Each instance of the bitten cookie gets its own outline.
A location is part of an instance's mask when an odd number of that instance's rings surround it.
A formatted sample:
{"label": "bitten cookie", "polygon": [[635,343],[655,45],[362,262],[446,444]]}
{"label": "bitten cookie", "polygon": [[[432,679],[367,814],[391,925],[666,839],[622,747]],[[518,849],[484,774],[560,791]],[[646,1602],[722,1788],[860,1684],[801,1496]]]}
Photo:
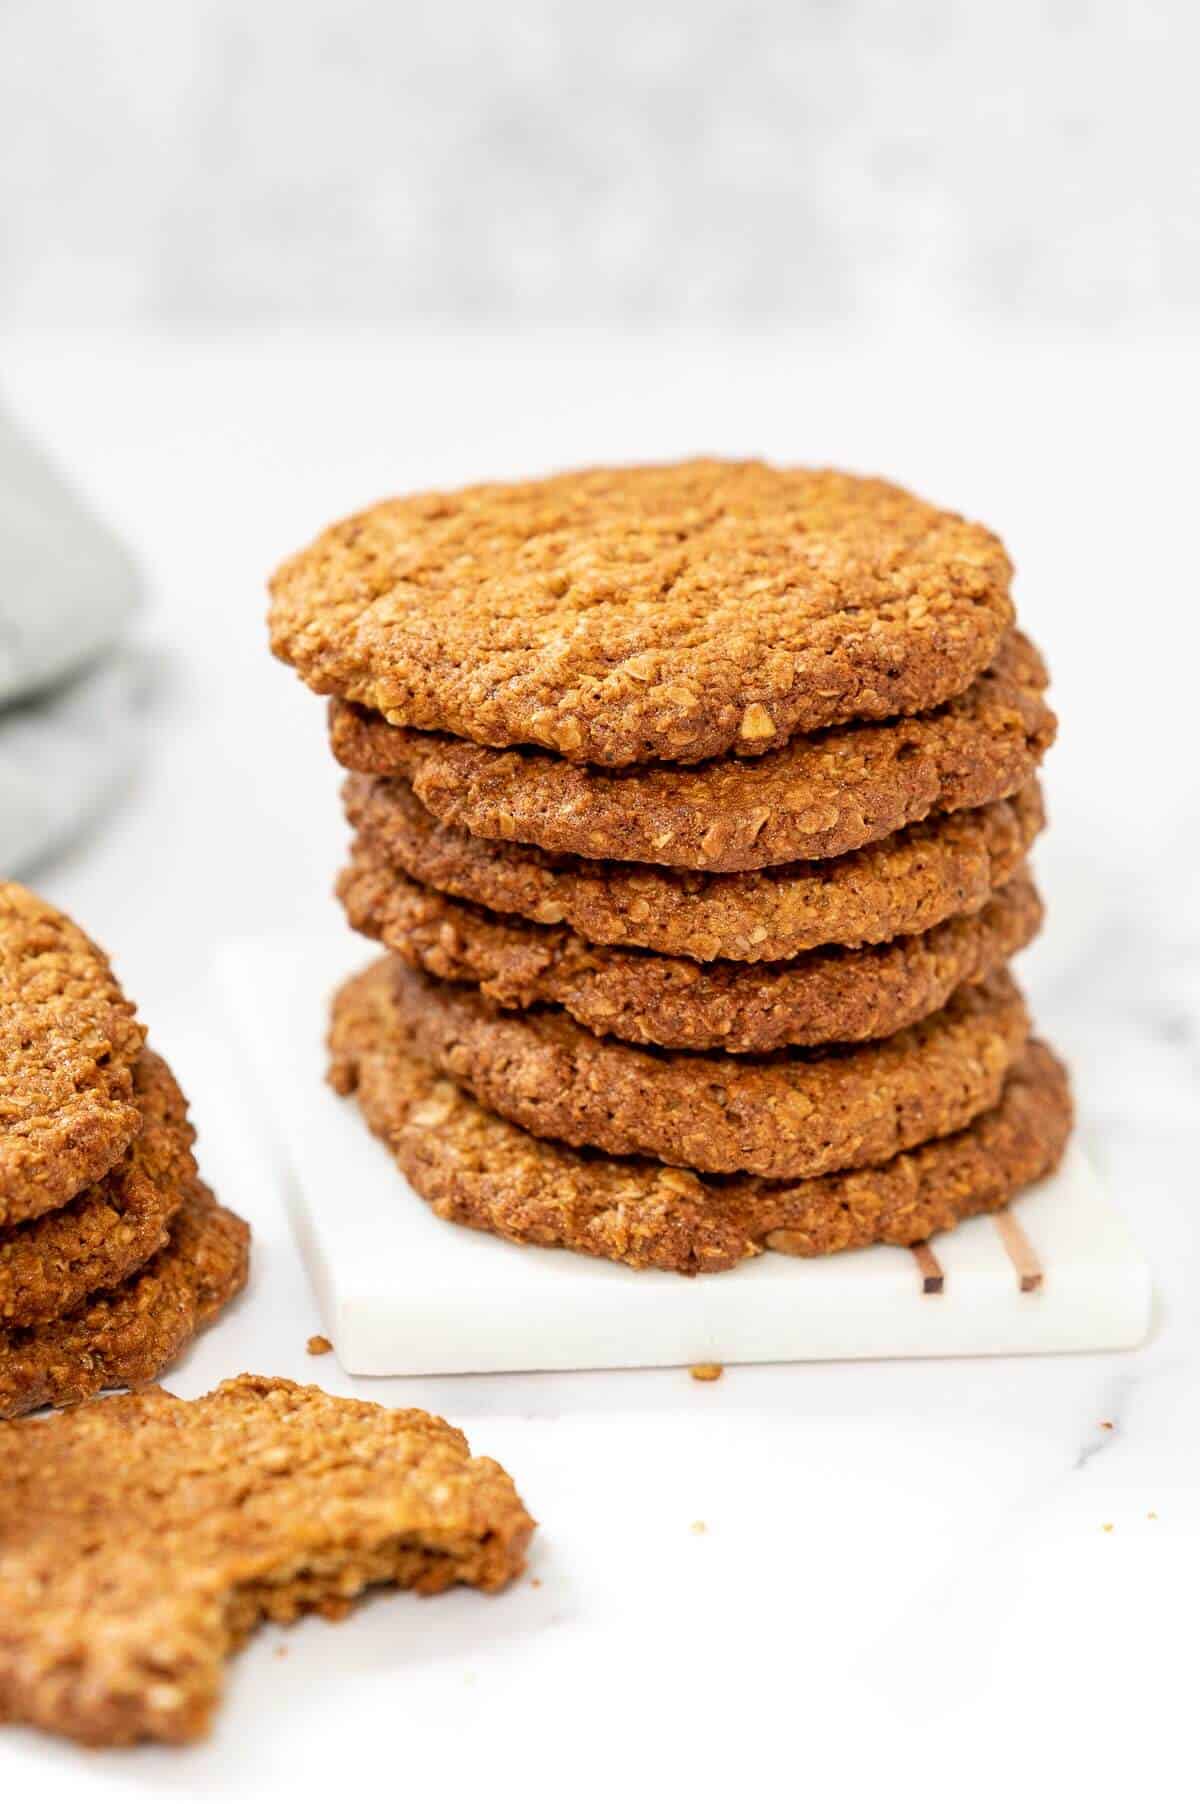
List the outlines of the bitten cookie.
{"label": "bitten cookie", "polygon": [[192,1402],[161,1391],[102,1399],[54,1418],[0,1427],[0,1714],[93,1745],[189,1741],[205,1733],[219,1698],[226,1659],[263,1618],[285,1624],[312,1610],[337,1620],[368,1586],[392,1583],[429,1596],[458,1583],[496,1592],[520,1572],[534,1526],[505,1470],[488,1458],[472,1458],[463,1434],[434,1416],[330,1396],[316,1387],[247,1374]]}
{"label": "bitten cookie", "polygon": [[560,1005],[583,1026],[627,1041],[684,1050],[771,1051],[787,1046],[871,1040],[895,1033],[941,1008],[960,985],[990,976],[1033,939],[1042,924],[1042,906],[1032,880],[1024,871],[993,895],[976,914],[955,917],[937,927],[878,946],[825,948],[782,963],[698,962],[635,950],[592,945],[568,929],[496,915],[406,879],[362,840],[337,885],[350,924],[432,977],[475,985],[506,1009],[523,1009],[547,1003]]}
{"label": "bitten cookie", "polygon": [[15,882],[0,883],[0,1227],[32,1218],[63,1204],[115,1165],[138,1131],[141,1120],[134,1096],[133,1071],[145,1037],[102,952],[66,916]]}
{"label": "bitten cookie", "polygon": [[1047,675],[1041,657],[1022,634],[1008,636],[995,662],[966,692],[934,712],[869,726],[849,725],[793,741],[755,761],[725,757],[692,767],[657,765],[606,772],[526,749],[497,751],[445,736],[389,726],[383,717],[338,700],[331,705],[330,728],[334,754],[350,769],[368,774],[404,776],[423,805],[439,820],[478,836],[523,842],[554,852],[711,871],[737,871],[842,855],[932,814],[972,808],[1009,796],[1029,782],[1054,738],[1056,719],[1043,698]]}
{"label": "bitten cookie", "polygon": [[693,1274],[723,1271],[765,1249],[805,1256],[832,1253],[881,1241],[911,1245],[982,1211],[996,1209],[1057,1165],[1070,1132],[1071,1106],[1066,1074],[1050,1050],[1034,1040],[1010,1070],[997,1105],[950,1138],[929,1141],[878,1166],[780,1184],[753,1177],[714,1178],[640,1159],[612,1159],[539,1139],[487,1110],[427,1064],[399,1050],[386,985],[361,986],[353,1008],[341,1007],[335,1026],[333,1080],[342,1093],[354,1093],[368,1126],[386,1143],[401,1171],[440,1217],[518,1242],[566,1248],[639,1267]]}
{"label": "bitten cookie", "polygon": [[98,1292],[60,1320],[0,1332],[0,1419],[52,1404],[62,1405],[90,1397],[102,1389],[145,1384],[154,1379],[182,1349],[243,1287],[247,1276],[249,1229],[239,1217],[219,1206],[202,1182],[192,1179],[172,1226],[168,1243],[145,1267],[114,1289]]}
{"label": "bitten cookie", "polygon": [[693,762],[735,749],[756,753],[833,723],[926,711],[964,690],[992,660],[1012,619],[1009,560],[995,536],[885,483],[825,470],[776,469],[761,463],[698,461],[673,466],[587,470],[520,484],[496,484],[387,501],[333,527],[277,571],[271,585],[271,647],[314,688],[378,710],[393,724],[438,729],[490,746],[533,744],[592,763]]}
{"label": "bitten cookie", "polygon": [[518,1015],[502,1011],[473,989],[441,984],[413,973],[398,960],[385,957],[342,989],[334,1003],[331,1043],[335,1056],[362,1011],[380,1016],[374,990],[389,989],[388,1015],[398,1050],[453,1078],[489,1108],[537,1135],[716,1172],[747,1172],[769,1177],[798,1177],[882,1161],[900,1150],[957,1130],[997,1101],[1008,1069],[1026,1044],[1030,1024],[1020,995],[1007,973],[959,991],[944,1010],[896,1036],[864,1047],[797,1050],[759,1058],[651,1052],[596,1036],[556,1009]]}
{"label": "bitten cookie", "polygon": [[129,1149],[108,1173],[64,1207],[0,1233],[0,1326],[11,1328],[52,1321],[70,1312],[91,1293],[118,1285],[166,1245],[171,1224],[197,1171],[191,1150],[194,1136],[183,1097],[166,1063],[146,1049],[134,1069],[134,1096],[143,1124]]}
{"label": "bitten cookie", "polygon": [[410,878],[498,913],[516,914],[544,924],[565,924],[592,944],[637,946],[701,961],[759,962],[789,959],[818,946],[876,944],[928,929],[954,916],[976,911],[1020,868],[1046,817],[1036,782],[1008,801],[927,820],[826,865],[795,864],[746,873],[689,873],[652,866],[579,859],[477,837],[435,821],[403,780],[353,776],[343,790],[347,817],[374,851]]}

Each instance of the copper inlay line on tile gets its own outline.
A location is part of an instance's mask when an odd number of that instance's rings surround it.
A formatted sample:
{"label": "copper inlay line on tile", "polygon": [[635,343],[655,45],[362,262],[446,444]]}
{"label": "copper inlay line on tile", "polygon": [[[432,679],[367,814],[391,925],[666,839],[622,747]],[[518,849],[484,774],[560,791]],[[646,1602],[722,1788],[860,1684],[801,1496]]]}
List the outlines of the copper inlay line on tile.
{"label": "copper inlay line on tile", "polygon": [[1042,1286],[1044,1274],[1037,1254],[1019,1222],[1006,1208],[994,1213],[993,1218],[1000,1238],[1018,1276],[1020,1291],[1027,1293],[1038,1290]]}
{"label": "copper inlay line on tile", "polygon": [[942,1267],[926,1242],[922,1241],[912,1245],[910,1249],[921,1275],[923,1292],[927,1295],[939,1295],[943,1293],[945,1281],[945,1275]]}

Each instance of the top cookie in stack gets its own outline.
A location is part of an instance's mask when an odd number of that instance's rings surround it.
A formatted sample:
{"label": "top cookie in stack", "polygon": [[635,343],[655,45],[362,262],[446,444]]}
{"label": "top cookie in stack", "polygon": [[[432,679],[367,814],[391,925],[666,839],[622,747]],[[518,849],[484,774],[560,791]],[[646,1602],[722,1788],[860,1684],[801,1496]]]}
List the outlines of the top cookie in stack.
{"label": "top cookie in stack", "polygon": [[876,720],[928,710],[960,694],[991,664],[1013,619],[1008,558],[995,536],[885,483],[834,473],[698,460],[681,466],[591,471],[516,485],[490,485],[387,502],[331,528],[278,572],[272,585],[272,646],[315,689],[375,709],[394,725],[446,731],[486,746],[540,745],[568,759],[615,767],[655,760],[689,764],[731,752],[763,753],[793,737],[852,720]]}
{"label": "top cookie in stack", "polygon": [[[1035,771],[1055,732],[1041,658],[1015,627],[1006,554],[995,536],[885,484],[832,472],[701,461],[675,467],[599,471],[388,502],[331,529],[276,575],[271,616],[273,648],[332,701],[331,732],[357,842],[339,889],[352,922],[398,954],[347,988],[335,1011],[335,1070],[437,1209],[506,1234],[692,1270],[727,1264],[766,1243],[813,1252],[873,1238],[910,1239],[1004,1198],[1058,1156],[1068,1119],[1064,1079],[1049,1053],[1028,1046],[1028,1020],[1003,965],[1039,928],[1040,905],[1023,860],[1043,821]],[[1023,1157],[984,1155],[1021,1095],[1047,1131],[1021,1134]],[[882,1202],[848,1233],[845,1183]],[[938,1196],[912,1166],[915,1148],[944,1168]],[[738,1183],[735,1229],[707,1255]],[[948,1171],[976,1173],[950,1196]]]}

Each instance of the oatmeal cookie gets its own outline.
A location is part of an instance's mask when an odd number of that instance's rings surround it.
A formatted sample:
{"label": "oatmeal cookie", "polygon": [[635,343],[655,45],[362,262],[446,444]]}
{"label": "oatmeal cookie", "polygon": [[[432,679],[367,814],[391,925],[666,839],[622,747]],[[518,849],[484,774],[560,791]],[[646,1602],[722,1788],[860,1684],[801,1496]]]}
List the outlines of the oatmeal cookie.
{"label": "oatmeal cookie", "polygon": [[0,1330],[0,1418],[15,1416],[47,1404],[60,1405],[79,1401],[107,1388],[142,1385],[154,1379],[192,1338],[243,1288],[247,1272],[249,1229],[239,1217],[219,1206],[201,1181],[192,1179],[172,1226],[168,1244],[146,1266],[112,1290],[98,1292],[61,1319],[28,1327]]}
{"label": "oatmeal cookie", "polygon": [[91,1293],[118,1285],[166,1245],[171,1223],[196,1172],[191,1149],[194,1137],[185,1101],[166,1063],[146,1048],[134,1069],[134,1097],[141,1114],[141,1129],[129,1149],[107,1174],[62,1208],[0,1233],[0,1327],[10,1328],[51,1321],[71,1311]]}
{"label": "oatmeal cookie", "polygon": [[521,1016],[503,1011],[474,989],[437,983],[386,957],[344,988],[335,1001],[331,1044],[335,1057],[377,988],[390,988],[388,1011],[398,1050],[452,1078],[487,1107],[536,1135],[715,1172],[746,1172],[771,1178],[802,1177],[881,1161],[901,1150],[957,1130],[997,1101],[1008,1069],[1026,1044],[1030,1025],[1020,994],[1006,972],[957,992],[945,1009],[890,1039],[859,1047],[797,1049],[757,1058],[650,1051],[592,1035],[558,1009],[540,1009]]}
{"label": "oatmeal cookie", "polygon": [[698,960],[779,961],[820,946],[876,944],[926,930],[954,916],[975,912],[1019,869],[1045,821],[1041,793],[1036,781],[1010,800],[923,821],[826,865],[796,864],[746,873],[691,873],[654,866],[581,859],[474,836],[435,821],[402,779],[351,776],[343,790],[347,816],[372,852],[417,881],[501,914],[517,914],[546,925],[565,924],[592,944],[636,946]]}
{"label": "oatmeal cookie", "polygon": [[284,1624],[313,1611],[337,1621],[368,1586],[395,1584],[429,1596],[461,1583],[494,1593],[520,1572],[534,1526],[506,1472],[491,1459],[472,1457],[464,1435],[435,1416],[342,1398],[283,1379],[243,1375],[190,1402],[155,1387],[139,1395],[103,1398],[50,1419],[0,1426],[0,1714],[93,1745],[125,1745],[149,1738],[178,1744],[204,1735],[219,1699],[226,1660],[262,1619]]}
{"label": "oatmeal cookie", "polygon": [[274,575],[269,622],[272,647],[314,689],[374,708],[394,724],[446,731],[488,746],[540,745],[571,759],[616,766],[654,759],[692,763],[733,749],[759,754],[802,733],[854,719],[880,719],[927,710],[962,692],[992,660],[1013,617],[1008,556],[994,535],[884,482],[830,471],[701,460],[674,466],[587,470],[519,484],[495,484],[387,501],[330,528]]}
{"label": "oatmeal cookie", "polygon": [[1030,781],[1054,737],[1056,721],[1043,696],[1048,678],[1041,657],[1022,634],[1008,636],[993,666],[964,693],[934,712],[872,725],[848,725],[794,740],[754,761],[729,756],[694,766],[653,765],[609,772],[575,764],[542,751],[489,749],[445,735],[392,727],[379,715],[336,699],[331,706],[330,729],[334,754],[349,770],[404,777],[432,815],[473,835],[532,844],[549,851],[718,872],[758,869],[796,860],[832,859],[932,814],[973,808],[1011,795]]}
{"label": "oatmeal cookie", "polygon": [[115,1165],[138,1131],[139,1115],[133,1093],[133,1070],[145,1037],[103,954],[69,918],[14,881],[0,883],[0,1227],[32,1218],[63,1204]]}
{"label": "oatmeal cookie", "polygon": [[685,1050],[772,1051],[785,1046],[871,1040],[897,1032],[941,1008],[960,984],[988,977],[1037,935],[1044,911],[1031,877],[1023,870],[992,896],[976,914],[955,917],[927,931],[875,946],[820,949],[780,963],[740,964],[727,960],[704,964],[632,949],[591,945],[569,929],[495,915],[403,877],[362,840],[338,882],[338,893],[353,928],[381,942],[414,968],[450,982],[473,983],[503,1008],[524,1009],[544,1003],[558,1004],[583,1026],[625,1041]]}
{"label": "oatmeal cookie", "polygon": [[1070,1130],[1071,1106],[1065,1071],[1047,1048],[1034,1040],[1010,1069],[997,1105],[955,1135],[927,1142],[878,1166],[784,1183],[749,1177],[716,1178],[646,1160],[598,1156],[538,1138],[487,1110],[430,1066],[402,1052],[392,1018],[390,986],[359,981],[358,991],[341,1004],[335,1034],[334,1081],[342,1093],[354,1093],[369,1128],[385,1142],[404,1176],[440,1217],[518,1242],[571,1249],[633,1266],[692,1274],[722,1271],[766,1249],[812,1257],[884,1241],[907,1245],[948,1229],[972,1214],[998,1208],[1058,1164]]}

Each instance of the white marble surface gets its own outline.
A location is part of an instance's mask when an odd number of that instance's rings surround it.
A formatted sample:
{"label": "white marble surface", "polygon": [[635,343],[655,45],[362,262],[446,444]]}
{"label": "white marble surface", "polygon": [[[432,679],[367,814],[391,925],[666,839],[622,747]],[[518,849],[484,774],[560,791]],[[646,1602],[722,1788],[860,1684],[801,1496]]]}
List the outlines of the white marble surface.
{"label": "white marble surface", "polygon": [[542,1526],[529,1581],[501,1599],[379,1600],[346,1625],[267,1634],[236,1663],[215,1739],[200,1751],[88,1758],[15,1730],[0,1737],[0,1792],[46,1800],[349,1795],[376,1786],[449,1796],[762,1795],[973,1797],[1191,1797],[1192,1644],[1200,1566],[1200,1333],[1196,1158],[1200,977],[1193,439],[1199,361],[1186,344],[1008,345],[925,339],[890,345],[825,340],[250,340],[222,343],[22,339],[3,347],[9,397],[133,541],[151,580],[145,635],[160,675],[141,777],[104,826],[39,880],[110,946],[164,1047],[206,1100],[202,1152],[215,1180],[257,1227],[253,1290],[177,1370],[184,1393],[243,1367],[339,1382],[337,1366],[304,1355],[315,1311],[284,1224],[274,1152],[206,980],[210,946],[234,932],[327,930],[341,830],[318,704],[264,652],[261,581],[271,562],[332,514],[391,488],[602,458],[713,448],[879,468],[997,525],[1016,551],[1022,612],[1051,657],[1064,732],[1049,769],[1053,825],[1038,862],[1051,910],[1048,933],[1023,966],[1041,1021],[1073,1060],[1085,1135],[1154,1263],[1160,1298],[1155,1337],[1135,1355],[737,1369],[709,1387],[673,1371],[360,1383],[357,1392],[443,1411],[512,1468]]}

